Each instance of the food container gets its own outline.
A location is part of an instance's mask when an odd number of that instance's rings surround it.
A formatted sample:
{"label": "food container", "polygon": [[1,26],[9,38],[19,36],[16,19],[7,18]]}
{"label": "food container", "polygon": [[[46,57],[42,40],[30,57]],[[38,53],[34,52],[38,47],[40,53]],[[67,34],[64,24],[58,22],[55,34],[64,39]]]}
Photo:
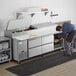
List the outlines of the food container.
{"label": "food container", "polygon": [[5,60],[8,59],[8,55],[5,54],[4,58]]}
{"label": "food container", "polygon": [[2,47],[3,49],[7,49],[8,47],[8,42],[4,42],[3,44],[2,42]]}
{"label": "food container", "polygon": [[0,50],[2,50],[2,44],[0,44]]}
{"label": "food container", "polygon": [[1,60],[1,54],[0,56],[0,62]]}

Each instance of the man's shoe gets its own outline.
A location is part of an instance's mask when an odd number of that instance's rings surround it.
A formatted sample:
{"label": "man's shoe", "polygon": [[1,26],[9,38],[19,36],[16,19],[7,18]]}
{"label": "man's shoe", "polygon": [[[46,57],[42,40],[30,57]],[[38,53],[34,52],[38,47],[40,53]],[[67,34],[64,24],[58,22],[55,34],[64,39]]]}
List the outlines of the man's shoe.
{"label": "man's shoe", "polygon": [[66,54],[66,56],[72,56],[72,54]]}
{"label": "man's shoe", "polygon": [[72,56],[72,54],[67,54],[65,53],[62,55],[67,56]]}

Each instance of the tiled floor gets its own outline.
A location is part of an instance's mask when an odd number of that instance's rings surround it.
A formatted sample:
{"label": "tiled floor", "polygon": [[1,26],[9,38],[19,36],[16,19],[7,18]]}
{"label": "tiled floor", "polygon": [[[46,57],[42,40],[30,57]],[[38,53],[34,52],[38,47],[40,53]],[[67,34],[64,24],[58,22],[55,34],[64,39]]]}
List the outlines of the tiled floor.
{"label": "tiled floor", "polygon": [[[31,75],[34,76],[76,76],[76,59],[69,61],[60,65],[47,69],[38,73]],[[11,66],[18,65],[17,63],[12,61],[13,62],[8,62],[1,64],[0,65],[0,76],[18,76],[4,69]]]}

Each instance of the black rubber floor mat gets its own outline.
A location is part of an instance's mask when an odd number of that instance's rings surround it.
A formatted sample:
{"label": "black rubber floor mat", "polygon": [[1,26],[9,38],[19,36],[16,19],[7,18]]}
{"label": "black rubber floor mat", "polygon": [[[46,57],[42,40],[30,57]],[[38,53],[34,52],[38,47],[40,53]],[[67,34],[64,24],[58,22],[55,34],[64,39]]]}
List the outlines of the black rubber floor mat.
{"label": "black rubber floor mat", "polygon": [[28,62],[21,64],[8,68],[6,68],[7,70],[13,73],[14,73],[19,76],[31,76],[31,75],[39,72],[52,67],[55,66],[60,65],[58,64],[62,64],[66,62],[71,60],[76,59],[76,53],[75,53],[71,56],[64,56],[62,52],[58,52],[54,54],[52,54],[45,56],[42,57]]}

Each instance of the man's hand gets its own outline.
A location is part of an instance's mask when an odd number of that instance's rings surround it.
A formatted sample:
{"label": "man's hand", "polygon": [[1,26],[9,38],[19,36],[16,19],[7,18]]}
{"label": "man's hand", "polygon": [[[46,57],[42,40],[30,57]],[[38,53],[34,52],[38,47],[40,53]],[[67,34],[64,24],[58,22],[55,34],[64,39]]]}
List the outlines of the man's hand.
{"label": "man's hand", "polygon": [[64,38],[60,38],[59,41],[65,40],[64,39]]}
{"label": "man's hand", "polygon": [[61,39],[57,39],[53,42],[57,43],[64,40],[64,38],[59,38]]}

